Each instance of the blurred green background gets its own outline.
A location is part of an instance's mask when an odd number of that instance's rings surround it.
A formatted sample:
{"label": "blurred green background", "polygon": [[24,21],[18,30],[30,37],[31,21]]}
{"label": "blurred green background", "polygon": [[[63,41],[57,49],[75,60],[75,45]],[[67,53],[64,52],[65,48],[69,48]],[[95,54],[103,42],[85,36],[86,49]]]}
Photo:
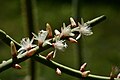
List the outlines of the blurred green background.
{"label": "blurred green background", "polygon": [[[68,42],[69,47],[63,52],[58,52],[56,57],[54,60],[58,62],[73,68],[78,69],[79,69],[80,66],[79,61],[80,60],[78,54],[81,53],[83,58],[82,60],[88,64],[87,69],[88,69],[94,74],[109,76],[109,75],[111,71],[111,67],[114,65],[119,67],[120,65],[120,36],[120,17],[119,0],[110,0],[112,1],[106,0],[98,0],[100,1],[92,0],[80,0],[80,10],[79,17],[81,17],[86,21],[90,20],[103,14],[107,16],[107,19],[101,23],[93,27],[92,29],[94,33],[93,35],[88,37],[84,36],[82,38],[82,42],[80,43],[82,46],[81,50],[83,51],[78,52],[76,44],[71,44]],[[35,27],[36,34],[39,30],[44,29],[45,29],[45,24],[48,23],[52,26],[53,29],[57,28],[58,30],[61,27],[63,22],[69,24],[69,18],[74,15],[74,10],[72,6],[72,1],[70,0],[37,0],[36,3],[37,16],[38,24],[39,25]],[[17,41],[20,42],[21,38],[29,36],[27,34],[26,26],[25,28],[21,7],[21,1],[19,0],[0,0],[0,29],[4,30],[4,31]],[[64,74],[63,72],[62,76],[58,76],[55,74],[55,70],[49,68],[42,64],[38,63],[37,62],[36,71],[36,80],[78,80],[80,79]],[[30,80],[29,77],[30,72],[29,71],[29,60],[26,61],[21,63],[21,64],[23,68],[20,70],[18,70],[11,68],[1,73],[0,74],[0,80]],[[11,58],[10,52],[10,48],[6,45],[4,43],[0,42],[0,63],[4,60],[9,60],[7,59]],[[50,49],[46,51],[41,53],[42,55],[46,55]]]}

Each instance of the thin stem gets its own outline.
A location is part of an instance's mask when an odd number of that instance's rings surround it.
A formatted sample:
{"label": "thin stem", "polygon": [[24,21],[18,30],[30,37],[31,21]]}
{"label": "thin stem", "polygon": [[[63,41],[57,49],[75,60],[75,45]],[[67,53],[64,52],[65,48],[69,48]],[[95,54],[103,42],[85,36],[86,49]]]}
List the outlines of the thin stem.
{"label": "thin stem", "polygon": [[[78,78],[82,78],[82,75],[80,71],[78,70],[76,70],[74,69],[63,65],[51,60],[49,61],[50,60],[46,60],[46,58],[44,56],[40,55],[38,56],[34,55],[33,58],[37,61],[49,67],[54,69],[59,68],[60,68],[61,71],[67,74]],[[110,80],[110,77],[99,76],[90,74],[89,73],[88,77],[83,78],[86,80]],[[0,72],[1,72],[11,67],[12,65],[12,59],[9,59],[9,60],[1,64],[0,65]],[[17,61],[15,62],[19,63],[24,61],[29,58],[31,58],[26,56],[27,52],[26,52],[24,53],[19,56]],[[36,50],[40,49],[38,48],[40,47],[36,47]],[[120,80],[120,79],[116,79],[116,78],[113,80]]]}
{"label": "thin stem", "polygon": [[[82,75],[80,71],[78,70],[76,70],[74,69],[63,65],[51,60],[45,60],[47,59],[43,56],[41,55],[37,56],[34,56],[34,59],[39,62],[55,70],[57,68],[58,68],[63,72],[67,74],[78,78],[82,78]],[[83,78],[86,80],[110,80],[110,77],[99,76],[90,74],[89,73],[88,77]],[[117,80],[116,78],[115,80]]]}
{"label": "thin stem", "polygon": [[94,19],[87,22],[85,23],[91,27],[95,26],[97,24],[106,19],[106,17],[107,16],[104,15],[100,16]]}
{"label": "thin stem", "polygon": [[14,42],[17,49],[19,49],[21,45],[16,41],[13,39],[2,30],[0,28],[0,37],[1,41],[2,41],[8,45],[10,46],[10,42],[13,41]]}

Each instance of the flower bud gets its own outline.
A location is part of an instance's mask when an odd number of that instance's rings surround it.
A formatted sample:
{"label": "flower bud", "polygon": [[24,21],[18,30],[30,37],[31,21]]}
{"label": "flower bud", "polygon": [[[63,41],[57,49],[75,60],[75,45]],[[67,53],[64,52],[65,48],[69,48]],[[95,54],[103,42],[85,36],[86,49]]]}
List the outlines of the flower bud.
{"label": "flower bud", "polygon": [[70,37],[69,40],[69,41],[73,43],[77,43],[77,39],[76,41],[75,39]]}
{"label": "flower bud", "polygon": [[54,32],[55,32],[55,35],[60,35],[60,33],[56,28]]}
{"label": "flower bud", "polygon": [[22,68],[19,64],[15,64],[14,63],[13,68],[17,69],[21,69]]}
{"label": "flower bud", "polygon": [[120,72],[117,76],[118,79],[120,79]]}
{"label": "flower bud", "polygon": [[83,72],[85,71],[85,66],[86,68],[87,63],[85,63],[80,67],[80,71]]}
{"label": "flower bud", "polygon": [[31,56],[36,52],[36,49],[34,48],[32,49],[31,49],[28,51],[27,52],[26,56],[30,57]]}
{"label": "flower bud", "polygon": [[87,77],[90,73],[90,71],[86,71],[82,72],[82,77]]}
{"label": "flower bud", "polygon": [[81,20],[81,25],[84,25],[84,21],[82,17]]}
{"label": "flower bud", "polygon": [[17,52],[15,44],[14,44],[12,40],[10,44],[11,46],[11,52],[13,61],[15,61],[17,58]]}
{"label": "flower bud", "polygon": [[56,70],[56,74],[60,76],[61,76],[61,71],[58,67]]}
{"label": "flower bud", "polygon": [[72,17],[70,17],[70,21],[73,28],[74,27],[76,26],[76,23]]}
{"label": "flower bud", "polygon": [[52,38],[53,37],[52,30],[51,26],[47,23],[46,26],[46,31],[48,31],[48,38]]}

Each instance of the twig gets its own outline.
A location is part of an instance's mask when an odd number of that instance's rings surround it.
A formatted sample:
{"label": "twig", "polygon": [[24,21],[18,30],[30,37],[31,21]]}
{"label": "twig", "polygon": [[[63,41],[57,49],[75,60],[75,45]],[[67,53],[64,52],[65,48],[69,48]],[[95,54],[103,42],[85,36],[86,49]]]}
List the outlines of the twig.
{"label": "twig", "polygon": [[13,41],[14,42],[17,49],[19,49],[21,45],[13,39],[2,30],[0,28],[0,40],[4,42],[5,43],[10,46],[10,42]]}
{"label": "twig", "polygon": [[[46,60],[46,58],[44,56],[40,55],[38,56],[34,56],[34,59],[39,62],[53,69],[59,68],[61,71],[67,74],[78,78],[82,78],[82,73],[78,70],[76,70],[74,69],[63,65],[51,60]],[[88,77],[85,77],[85,80],[110,80],[110,77],[98,76],[90,74],[89,73]],[[116,79],[115,78],[115,80],[116,80]]]}

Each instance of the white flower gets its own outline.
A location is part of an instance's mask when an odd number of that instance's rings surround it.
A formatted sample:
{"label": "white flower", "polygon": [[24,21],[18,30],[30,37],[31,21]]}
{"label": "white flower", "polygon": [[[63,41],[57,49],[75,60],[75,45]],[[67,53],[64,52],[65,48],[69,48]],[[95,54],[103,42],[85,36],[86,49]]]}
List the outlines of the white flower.
{"label": "white flower", "polygon": [[71,29],[71,25],[69,25],[66,27],[65,23],[63,23],[63,27],[61,29],[61,35],[64,36],[74,36],[76,34],[72,33]]}
{"label": "white flower", "polygon": [[57,50],[59,50],[63,51],[65,47],[66,49],[67,47],[67,43],[66,45],[65,41],[61,40],[58,40],[54,43],[52,43],[54,48],[55,48],[55,49],[53,57],[54,58]]}
{"label": "white flower", "polygon": [[64,50],[62,49],[67,48],[67,44],[63,42],[65,41],[61,40],[54,43],[54,48],[60,50]]}
{"label": "white flower", "polygon": [[60,36],[55,36],[53,40],[54,41],[56,42],[52,43],[54,48],[60,50],[62,50],[67,47],[67,43],[66,45],[65,40],[60,40]]}
{"label": "white flower", "polygon": [[92,35],[94,33],[91,31],[91,27],[86,26],[82,25],[79,23],[78,24],[78,25],[80,28],[79,32],[84,35],[89,36],[87,35]]}
{"label": "white flower", "polygon": [[84,35],[88,36],[93,34],[92,29],[91,31],[91,27],[90,27],[86,24],[84,22],[82,18],[81,19],[81,25],[78,21],[78,27],[77,27],[73,29],[72,28],[72,32],[77,31],[79,32],[79,34],[76,39],[77,40],[82,36],[80,35]]}
{"label": "white flower", "polygon": [[34,47],[35,47],[37,46],[31,43],[33,43],[33,39],[32,37],[31,42],[29,38],[23,38],[21,41],[21,47],[18,51],[18,52],[22,50],[28,50]]}
{"label": "white flower", "polygon": [[38,34],[39,35],[37,35],[33,33],[31,34],[33,34],[35,38],[33,39],[38,40],[38,44],[41,45],[45,40],[48,34],[48,31],[41,30]]}

